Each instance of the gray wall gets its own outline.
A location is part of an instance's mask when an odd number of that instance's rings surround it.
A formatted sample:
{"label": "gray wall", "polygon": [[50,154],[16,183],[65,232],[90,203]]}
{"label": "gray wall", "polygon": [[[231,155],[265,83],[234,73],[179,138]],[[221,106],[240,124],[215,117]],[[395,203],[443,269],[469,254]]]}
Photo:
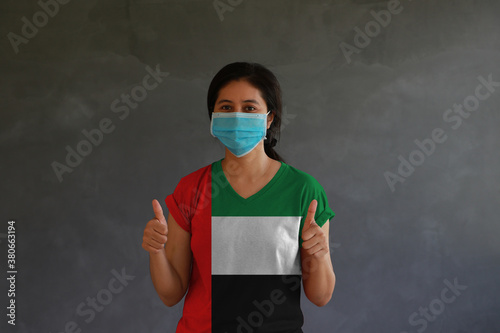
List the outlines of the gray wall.
{"label": "gray wall", "polygon": [[[481,87],[479,76],[500,83],[500,4],[497,0],[417,1],[403,0],[398,7],[393,2],[365,0],[321,1],[232,1],[233,7],[219,16],[211,1],[121,0],[97,1],[73,1],[48,8],[54,17],[43,16],[36,1],[3,0],[0,4],[1,43],[0,136],[2,181],[0,238],[2,276],[6,276],[7,220],[16,219],[16,327],[6,324],[7,281],[1,278],[1,331],[24,332],[174,332],[183,304],[168,309],[160,301],[150,281],[148,255],[141,247],[143,228],[152,215],[151,199],[164,200],[183,176],[222,157],[225,149],[209,132],[205,103],[207,87],[215,72],[230,61],[256,61],[272,68],[282,83],[286,108],[282,136],[277,148],[288,163],[314,176],[324,187],[336,216],[331,223],[331,248],[337,283],[331,303],[319,309],[304,299],[305,332],[500,332],[499,305],[500,246],[499,236],[500,196],[500,86]],[[102,125],[109,131],[88,152],[83,131],[90,131]],[[148,67],[166,72],[156,87],[141,89]],[[88,153],[81,161],[65,162],[68,146]],[[128,108],[120,95],[133,92],[140,101]],[[115,273],[131,276],[122,284],[108,285]],[[86,300],[98,297],[107,304],[95,311]],[[375,21],[372,11],[388,10],[392,17],[380,16],[383,26]],[[69,168],[58,178],[53,167],[54,161]],[[446,111],[466,102],[471,112]],[[39,27],[34,32],[24,20],[32,23],[34,14]],[[371,34],[370,41],[361,37],[356,27]],[[421,149],[414,140],[425,143]]]}

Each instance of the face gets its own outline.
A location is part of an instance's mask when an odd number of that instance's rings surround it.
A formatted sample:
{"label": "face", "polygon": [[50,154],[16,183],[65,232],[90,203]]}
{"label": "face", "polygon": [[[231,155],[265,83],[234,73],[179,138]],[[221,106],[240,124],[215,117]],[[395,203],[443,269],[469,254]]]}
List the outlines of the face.
{"label": "face", "polygon": [[[218,97],[215,103],[214,112],[236,112],[259,113],[266,114],[268,111],[266,103],[262,97],[260,91],[244,79],[238,81],[232,81],[219,90]],[[268,116],[268,129],[272,121],[274,116],[273,116],[272,111]]]}

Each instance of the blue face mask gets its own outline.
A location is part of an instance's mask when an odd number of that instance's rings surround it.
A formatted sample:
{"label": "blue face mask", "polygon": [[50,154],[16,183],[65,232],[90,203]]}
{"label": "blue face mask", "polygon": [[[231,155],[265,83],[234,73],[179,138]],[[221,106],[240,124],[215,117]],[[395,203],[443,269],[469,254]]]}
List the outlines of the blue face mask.
{"label": "blue face mask", "polygon": [[247,154],[255,148],[266,135],[267,127],[267,116],[270,111],[266,114],[238,112],[216,112],[212,113],[211,126],[210,128],[212,136],[216,137],[237,157],[241,157]]}

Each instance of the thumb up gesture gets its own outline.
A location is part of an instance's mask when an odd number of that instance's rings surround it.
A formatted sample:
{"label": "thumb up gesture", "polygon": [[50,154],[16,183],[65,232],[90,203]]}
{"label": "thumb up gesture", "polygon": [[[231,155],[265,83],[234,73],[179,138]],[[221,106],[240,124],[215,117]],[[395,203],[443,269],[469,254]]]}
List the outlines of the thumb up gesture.
{"label": "thumb up gesture", "polygon": [[314,198],[310,204],[306,218],[304,224],[302,231],[302,237],[303,241],[302,246],[308,255],[311,255],[317,258],[321,258],[329,253],[329,250],[327,238],[322,228],[315,222],[314,217],[316,212],[317,206],[317,202]]}
{"label": "thumb up gesture", "polygon": [[152,203],[154,213],[155,217],[149,221],[146,226],[144,231],[142,247],[151,254],[156,254],[163,250],[167,241],[168,228],[166,220],[163,214],[163,211],[158,201],[155,198]]}

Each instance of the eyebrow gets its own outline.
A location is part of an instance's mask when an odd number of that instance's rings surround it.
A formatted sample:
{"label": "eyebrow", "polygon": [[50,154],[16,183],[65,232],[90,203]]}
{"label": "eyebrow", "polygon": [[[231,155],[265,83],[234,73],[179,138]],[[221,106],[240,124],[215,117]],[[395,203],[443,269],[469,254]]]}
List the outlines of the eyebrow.
{"label": "eyebrow", "polygon": [[[258,100],[250,99],[248,100],[244,100],[243,103],[253,103],[259,105],[261,105],[256,101]],[[229,103],[233,103],[232,101],[225,99],[221,100],[216,104]]]}

